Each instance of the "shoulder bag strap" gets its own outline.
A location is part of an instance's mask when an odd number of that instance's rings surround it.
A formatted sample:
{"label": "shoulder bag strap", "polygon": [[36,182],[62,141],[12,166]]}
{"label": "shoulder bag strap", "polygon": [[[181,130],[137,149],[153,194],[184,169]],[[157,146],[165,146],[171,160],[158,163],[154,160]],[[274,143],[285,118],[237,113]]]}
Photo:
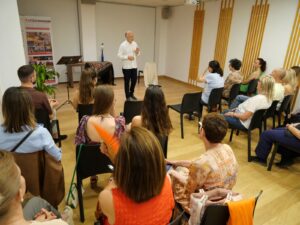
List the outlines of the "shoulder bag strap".
{"label": "shoulder bag strap", "polygon": [[11,152],[15,152],[20,145],[32,134],[35,129],[33,129],[27,133],[22,139],[23,140],[19,140],[21,141],[15,145],[15,146],[11,151]]}

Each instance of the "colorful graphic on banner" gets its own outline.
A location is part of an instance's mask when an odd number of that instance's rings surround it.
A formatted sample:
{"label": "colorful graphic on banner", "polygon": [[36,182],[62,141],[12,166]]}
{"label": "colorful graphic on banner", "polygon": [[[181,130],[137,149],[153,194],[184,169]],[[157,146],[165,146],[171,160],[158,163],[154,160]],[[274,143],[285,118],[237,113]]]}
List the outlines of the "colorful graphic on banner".
{"label": "colorful graphic on banner", "polygon": [[25,16],[21,17],[21,21],[23,37],[25,52],[26,50],[27,59],[29,64],[41,64],[39,63],[45,64],[50,67],[53,67],[53,52],[51,36],[51,18],[47,17],[39,17]]}

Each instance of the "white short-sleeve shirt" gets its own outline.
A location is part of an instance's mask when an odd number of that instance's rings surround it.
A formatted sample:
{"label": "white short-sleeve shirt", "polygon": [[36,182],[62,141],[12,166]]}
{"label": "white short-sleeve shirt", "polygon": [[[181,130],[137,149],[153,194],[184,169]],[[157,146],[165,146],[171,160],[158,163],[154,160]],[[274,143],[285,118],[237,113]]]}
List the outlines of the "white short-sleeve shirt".
{"label": "white short-sleeve shirt", "polygon": [[[266,109],[270,107],[272,103],[272,101],[268,101],[267,97],[265,95],[259,94],[258,95],[248,98],[248,99],[239,105],[237,109],[239,113],[252,112],[253,114],[257,111],[262,109]],[[240,120],[244,127],[248,129],[253,115],[250,118],[244,121]]]}

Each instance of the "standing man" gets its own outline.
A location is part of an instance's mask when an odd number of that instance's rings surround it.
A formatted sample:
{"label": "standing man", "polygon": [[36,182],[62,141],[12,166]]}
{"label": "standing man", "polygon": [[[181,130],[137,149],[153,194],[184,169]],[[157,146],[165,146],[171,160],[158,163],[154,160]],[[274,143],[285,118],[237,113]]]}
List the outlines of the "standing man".
{"label": "standing man", "polygon": [[134,89],[136,84],[137,78],[137,58],[140,54],[140,50],[137,44],[134,40],[134,35],[132,31],[126,31],[125,36],[126,40],[125,41],[121,43],[120,48],[119,46],[118,56],[122,61],[122,69],[124,77],[124,84],[125,90],[126,100],[133,101],[138,99],[134,96]]}

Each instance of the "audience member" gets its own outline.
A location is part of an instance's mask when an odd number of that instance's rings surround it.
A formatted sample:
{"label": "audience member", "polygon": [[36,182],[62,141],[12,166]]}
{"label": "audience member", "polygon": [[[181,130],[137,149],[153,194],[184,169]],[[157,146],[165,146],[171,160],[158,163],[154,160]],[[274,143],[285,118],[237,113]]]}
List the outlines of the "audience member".
{"label": "audience member", "polygon": [[[57,100],[53,99],[48,99],[45,93],[39,91],[34,88],[34,84],[36,83],[36,73],[33,66],[31,65],[23,65],[17,71],[19,79],[21,83],[20,87],[28,92],[32,98],[34,109],[41,109],[48,113],[49,115],[49,119],[55,120],[56,118],[56,112],[55,108],[59,104]],[[56,137],[57,141],[59,140],[57,139],[63,140],[67,138],[67,135],[60,135],[60,137]]]}
{"label": "audience member", "polygon": [[97,82],[97,76],[95,70],[91,69],[93,68],[90,68],[83,70],[81,75],[79,84],[79,88],[78,91],[77,89],[73,98],[72,104],[75,110],[77,110],[78,104],[93,104],[94,102],[94,90],[96,86]]}
{"label": "audience member", "polygon": [[[4,121],[0,128],[0,148],[21,153],[29,153],[44,150],[54,157],[57,161],[61,161],[61,151],[55,144],[49,131],[41,125],[37,125],[35,121],[33,112],[34,110],[32,99],[28,93],[23,89],[16,87],[11,87],[6,90],[3,96],[2,105],[2,110]],[[22,144],[16,148],[17,144],[21,142],[21,140],[30,132],[32,132]]]}
{"label": "audience member", "polygon": [[295,94],[295,90],[298,84],[297,83],[297,79],[295,70],[291,69],[287,69],[289,70],[286,70],[286,74],[284,78],[283,77],[284,93],[285,96],[289,95],[293,95]]}
{"label": "audience member", "polygon": [[245,101],[237,106],[237,108],[234,108],[224,111],[225,118],[228,123],[236,128],[241,129],[248,129],[253,115],[257,110],[266,109],[270,107],[272,103],[273,99],[274,85],[275,82],[273,77],[269,75],[266,75],[261,77],[258,83],[257,89],[258,93],[257,95],[249,98]]}
{"label": "audience member", "polygon": [[203,142],[206,150],[200,157],[194,160],[185,160],[171,161],[169,160],[166,162],[173,165],[173,169],[169,170],[169,173],[173,179],[174,185],[173,183],[175,200],[182,205],[187,212],[189,212],[190,195],[195,192],[198,192],[199,189],[210,190],[217,188],[221,188],[232,189],[236,182],[237,177],[238,165],[234,153],[229,145],[221,143],[226,135],[228,125],[223,116],[215,113],[209,113],[204,118],[202,124],[203,125],[200,129],[200,138]]}
{"label": "audience member", "polygon": [[[284,93],[283,78],[284,78],[286,73],[284,69],[279,68],[272,71],[271,75],[274,79],[275,80],[273,94],[273,100],[280,101],[282,101],[284,97]],[[230,109],[236,108],[237,106],[245,101],[251,97],[244,95],[238,95],[235,99],[230,106]]]}
{"label": "audience member", "polygon": [[[77,129],[75,139],[75,144],[77,145],[82,144],[95,143],[95,144],[104,142],[99,136],[93,125],[94,124],[100,125],[104,129],[111,134],[120,139],[121,134],[125,131],[125,121],[124,117],[119,116],[115,118],[115,103],[114,92],[111,86],[102,85],[96,87],[94,91],[94,99],[93,116],[83,116]],[[91,177],[91,184],[92,188],[97,187],[97,177]],[[101,144],[101,148],[103,148],[104,144]]]}
{"label": "audience member", "polygon": [[170,220],[174,206],[174,202],[170,179],[166,174],[166,170],[164,158],[161,147],[157,139],[151,132],[141,127],[133,127],[130,131],[125,133],[121,140],[120,149],[117,154],[115,160],[115,166],[113,174],[113,178],[105,189],[99,194],[96,216],[98,220],[104,214],[104,224],[124,225],[135,224],[151,225],[154,224],[168,224]]}
{"label": "audience member", "polygon": [[173,128],[169,115],[166,103],[164,94],[162,90],[159,86],[155,85],[150,85],[146,90],[143,102],[141,116],[135,116],[132,121],[131,127],[141,126],[147,129],[157,136],[160,141],[165,137],[169,135]]}
{"label": "audience member", "polygon": [[241,88],[240,86],[240,91],[244,93],[247,93],[248,89],[249,82],[255,79],[259,79],[264,73],[266,70],[267,63],[264,59],[260,58],[257,58],[254,63],[253,66],[255,70],[255,71],[248,76],[242,83]]}
{"label": "audience member", "polygon": [[[42,225],[66,225],[68,224],[61,219],[56,219],[61,216],[49,203],[48,203],[37,197],[34,202],[28,203],[29,204],[35,204],[30,206],[25,206],[24,211],[27,216],[31,217],[30,214],[32,214],[32,210],[37,212],[34,217],[35,217],[34,221],[26,221],[23,214],[22,207],[21,203],[23,202],[26,189],[25,179],[21,175],[20,170],[14,161],[13,156],[9,153],[5,151],[0,151],[0,224],[11,225],[44,224]],[[47,209],[53,209],[53,211],[48,211]]]}
{"label": "audience member", "polygon": [[234,84],[238,84],[242,82],[243,78],[242,73],[241,75],[240,69],[242,65],[241,61],[237,59],[231,59],[229,62],[229,70],[231,71],[225,81],[224,86],[223,97],[225,98],[229,98],[229,96],[231,89]]}
{"label": "audience member", "polygon": [[299,154],[294,153],[289,150],[288,151],[288,147],[292,147],[294,149],[299,149],[300,145],[300,123],[293,124],[287,124],[286,127],[282,127],[270,130],[264,131],[261,135],[260,139],[256,147],[256,157],[252,157],[253,161],[262,162],[260,163],[266,164],[268,156],[271,150],[272,146],[275,142],[279,143],[278,151],[282,156],[281,161],[275,164],[281,167],[285,167],[293,164],[293,160],[294,156],[298,156]]}

